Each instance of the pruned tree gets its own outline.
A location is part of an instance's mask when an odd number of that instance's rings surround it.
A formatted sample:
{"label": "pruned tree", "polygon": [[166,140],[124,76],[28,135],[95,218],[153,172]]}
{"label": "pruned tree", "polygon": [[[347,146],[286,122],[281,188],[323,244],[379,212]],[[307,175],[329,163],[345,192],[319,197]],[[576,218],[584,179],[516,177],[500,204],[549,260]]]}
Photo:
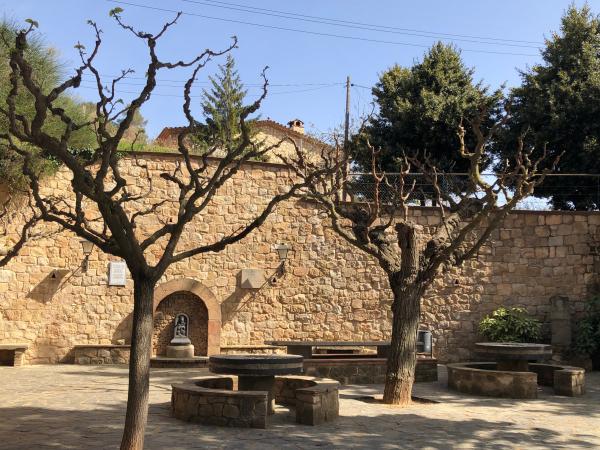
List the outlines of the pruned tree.
{"label": "pruned tree", "polygon": [[[483,112],[468,123],[476,144],[470,147],[466,143],[466,131],[462,124],[458,128],[459,153],[467,162],[468,171],[459,191],[450,192],[441,188],[440,181],[444,175],[430,161],[427,155],[404,157],[399,161],[399,174],[390,177],[379,165],[379,150],[366,143],[371,154],[371,174],[374,186],[372,194],[350,202],[344,201],[343,193],[351,182],[345,171],[347,161],[336,156],[344,152],[324,151],[318,160],[306,156],[297,147],[296,156],[285,160],[300,179],[310,181],[307,189],[297,193],[301,197],[316,201],[330,221],[334,231],[352,245],[372,256],[386,274],[394,298],[391,305],[392,319],[391,348],[388,359],[384,397],[384,403],[405,405],[410,402],[416,364],[416,342],[422,298],[444,267],[461,265],[464,261],[477,256],[479,250],[506,216],[520,200],[528,196],[557,162],[557,158],[545,171],[537,169],[545,156],[532,160],[519,141],[514,164],[504,172],[497,174],[494,181],[487,181],[480,172],[486,158],[485,150],[493,135],[509,118],[508,114],[486,132],[482,132],[482,122],[488,115]],[[437,197],[439,225],[431,227],[421,227],[409,213],[410,198],[415,186],[414,176],[410,175],[413,168],[427,180]]]}
{"label": "pruned tree", "polygon": [[[143,447],[149,391],[149,368],[153,327],[153,296],[155,285],[170,265],[201,254],[221,251],[228,245],[240,241],[263,223],[279,202],[289,198],[319,173],[311,175],[271,198],[261,211],[244,226],[212,241],[181,250],[178,246],[183,233],[196,216],[203,215],[209,220],[207,209],[216,193],[234,176],[247,159],[259,157],[281,144],[259,147],[251,141],[246,121],[260,106],[267,93],[268,83],[263,71],[263,90],[259,98],[240,112],[239,120],[240,139],[221,159],[210,159],[218,149],[218,144],[208,148],[201,157],[191,157],[187,138],[195,133],[198,125],[191,110],[191,91],[200,70],[213,58],[227,53],[236,46],[236,39],[222,51],[205,50],[188,61],[165,62],[157,53],[158,41],[177,23],[180,13],[155,33],[140,31],[122,20],[122,8],[115,8],[110,13],[118,25],[145,44],[148,59],[145,84],[131,102],[125,104],[116,96],[119,83],[133,71],[127,70],[105,84],[94,62],[100,50],[102,39],[101,31],[93,20],[88,22],[95,34],[95,43],[89,51],[81,44],[76,45],[81,61],[74,74],[50,90],[42,90],[32,73],[32,66],[27,57],[28,39],[38,24],[30,20],[27,28],[18,32],[10,58],[10,90],[5,105],[0,106],[0,113],[7,119],[8,131],[0,134],[0,138],[10,150],[20,157],[21,169],[28,181],[33,209],[32,224],[26,223],[16,244],[26,241],[30,228],[40,221],[54,224],[91,242],[103,252],[121,258],[126,262],[134,285],[133,316],[127,409],[121,449],[139,449]],[[156,193],[141,192],[122,174],[118,146],[133,123],[141,106],[149,100],[156,86],[158,72],[187,67],[192,71],[184,86],[182,108],[188,124],[178,137],[179,162],[174,171],[161,173],[160,177],[174,188],[175,194],[172,198],[157,198]],[[79,88],[84,73],[90,74],[95,81],[98,98],[93,119],[83,123],[75,120],[57,103],[69,88]],[[60,198],[45,194],[40,172],[32,162],[36,149],[41,149],[61,164],[71,177],[71,192]],[[96,145],[89,153],[70,152],[68,142],[71,135],[84,127],[95,128]],[[22,91],[33,97],[35,107],[31,117],[22,114],[15,103]],[[49,134],[43,125],[56,118],[64,125],[59,135]],[[140,232],[135,225],[150,218],[157,224],[153,229]],[[146,165],[138,161],[145,174],[150,189],[153,183]],[[172,216],[165,217],[165,211],[176,211]],[[18,247],[8,251],[14,256]]]}

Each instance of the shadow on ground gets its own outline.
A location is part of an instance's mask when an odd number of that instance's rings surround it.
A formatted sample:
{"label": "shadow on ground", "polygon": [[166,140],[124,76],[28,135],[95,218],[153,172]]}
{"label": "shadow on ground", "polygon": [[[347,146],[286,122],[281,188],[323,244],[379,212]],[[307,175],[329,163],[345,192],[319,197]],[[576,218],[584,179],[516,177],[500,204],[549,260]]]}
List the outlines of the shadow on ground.
{"label": "shadow on ground", "polygon": [[[181,422],[168,416],[168,403],[151,406],[145,449],[190,449],[194,448],[223,449],[351,448],[360,449],[429,448],[433,449],[470,448],[502,449],[509,448],[598,448],[593,436],[580,435],[566,439],[559,433],[547,428],[519,431],[512,422],[477,419],[462,421],[433,419],[424,415],[412,414],[342,417],[335,423],[314,427],[283,423],[276,419],[268,430],[250,430],[228,429]],[[118,448],[120,441],[124,404],[114,408],[82,412],[41,408],[0,408],[0,434],[3,438],[0,444],[0,449],[103,449]]]}
{"label": "shadow on ground", "polygon": [[[169,416],[170,383],[199,376],[207,371],[194,369],[180,370],[158,369],[151,372],[151,400],[145,448],[150,450],[207,449],[400,449],[440,449],[467,448],[496,449],[518,448],[527,449],[585,449],[600,448],[600,436],[596,424],[600,415],[600,373],[589,374],[588,395],[580,398],[556,397],[543,392],[541,399],[526,401],[463,396],[448,391],[442,383],[420,383],[415,386],[415,395],[442,402],[438,404],[413,404],[407,410],[360,400],[381,393],[381,386],[347,386],[340,394],[341,417],[335,422],[313,427],[294,424],[294,412],[279,406],[267,430],[223,428],[183,422]],[[118,448],[121,437],[127,391],[127,370],[122,367],[31,366],[27,368],[0,368],[0,431],[0,449],[82,449],[89,450]]]}

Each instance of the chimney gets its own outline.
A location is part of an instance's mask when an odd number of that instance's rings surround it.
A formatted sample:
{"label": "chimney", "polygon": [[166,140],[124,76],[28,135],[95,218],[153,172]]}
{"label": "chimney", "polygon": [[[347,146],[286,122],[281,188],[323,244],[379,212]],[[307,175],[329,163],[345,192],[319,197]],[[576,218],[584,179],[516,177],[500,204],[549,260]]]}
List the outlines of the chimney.
{"label": "chimney", "polygon": [[289,121],[287,125],[293,131],[297,132],[301,134],[304,134],[304,124],[301,120],[297,119],[296,119]]}

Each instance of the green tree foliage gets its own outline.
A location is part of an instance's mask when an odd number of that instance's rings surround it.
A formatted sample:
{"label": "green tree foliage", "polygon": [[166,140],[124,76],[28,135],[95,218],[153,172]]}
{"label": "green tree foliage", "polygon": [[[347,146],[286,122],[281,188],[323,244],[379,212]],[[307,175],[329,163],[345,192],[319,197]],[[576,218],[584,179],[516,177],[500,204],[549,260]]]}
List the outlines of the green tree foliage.
{"label": "green tree foliage", "polygon": [[130,126],[126,131],[123,137],[124,143],[132,144],[134,148],[138,146],[144,147],[148,142],[148,137],[146,133],[146,129],[147,121],[140,112],[141,111],[137,110],[134,115],[133,121]]}
{"label": "green tree foliage", "polygon": [[405,154],[410,156],[427,153],[435,166],[442,171],[464,172],[469,164],[459,153],[458,126],[462,119],[472,118],[481,108],[487,108],[490,119],[497,111],[500,93],[489,94],[487,88],[473,81],[473,70],[465,66],[458,51],[452,46],[437,42],[421,60],[410,68],[395,66],[383,73],[372,91],[378,110],[359,134],[353,137],[352,148],[353,157],[360,167],[366,171],[370,170],[371,154],[364,144],[367,140],[381,151],[380,158],[382,169],[392,172],[399,168],[399,157]]}
{"label": "green tree foliage", "polygon": [[523,308],[507,308],[501,307],[482,319],[479,325],[479,330],[480,334],[490,341],[497,342],[535,342],[540,339],[541,325],[539,321],[528,316],[527,311]]}
{"label": "green tree foliage", "polygon": [[[39,82],[42,89],[46,92],[53,88],[60,80],[61,68],[54,50],[46,46],[39,37],[32,39],[27,50],[27,56],[32,63],[35,79]],[[17,29],[15,25],[7,21],[2,21],[0,25],[0,107],[6,108],[6,100],[11,89],[9,60]],[[14,189],[24,189],[26,184],[19,168],[23,165],[18,162],[20,157],[9,150],[3,143],[0,147],[0,178]],[[89,116],[84,108],[73,98],[66,96],[61,96],[55,103],[56,107],[62,108],[70,113],[71,117],[82,122],[87,121]],[[74,132],[69,143],[70,147],[76,152],[90,147],[94,143],[95,137],[91,127]],[[16,107],[18,112],[26,117],[32,117],[34,109],[34,99],[24,88],[19,90],[19,94],[16,99]],[[52,171],[57,165],[53,159],[47,157],[42,149],[34,149],[35,162],[40,172]],[[60,136],[64,128],[64,124],[57,118],[51,117],[44,126],[44,130],[55,136]],[[0,133],[6,133],[8,129],[7,119],[5,115],[0,115]]]}
{"label": "green tree foliage", "polygon": [[211,88],[203,92],[202,108],[206,123],[196,137],[196,142],[200,152],[206,151],[208,141],[212,145],[219,144],[221,152],[227,152],[239,144],[240,132],[240,116],[244,108],[244,100],[247,92],[242,83],[236,68],[234,58],[228,54],[225,65],[219,65],[219,74],[209,77]]}
{"label": "green tree foliage", "polygon": [[589,299],[586,304],[584,316],[577,324],[577,332],[575,335],[574,350],[579,354],[592,356],[596,355],[600,355],[600,297],[596,296]]}
{"label": "green tree foliage", "polygon": [[[586,5],[579,9],[574,6],[569,7],[562,19],[560,33],[554,33],[546,42],[546,47],[542,52],[543,62],[522,73],[522,85],[512,90],[513,105],[512,109],[513,119],[503,131],[496,145],[496,152],[501,160],[512,155],[518,138],[526,131],[523,143],[537,155],[542,153],[545,145],[549,156],[547,161],[564,152],[557,169],[557,173],[600,173],[600,19],[591,12],[590,7]],[[599,179],[580,177],[547,177],[543,184],[536,188],[536,196],[549,198],[554,209],[594,210],[600,208]]]}

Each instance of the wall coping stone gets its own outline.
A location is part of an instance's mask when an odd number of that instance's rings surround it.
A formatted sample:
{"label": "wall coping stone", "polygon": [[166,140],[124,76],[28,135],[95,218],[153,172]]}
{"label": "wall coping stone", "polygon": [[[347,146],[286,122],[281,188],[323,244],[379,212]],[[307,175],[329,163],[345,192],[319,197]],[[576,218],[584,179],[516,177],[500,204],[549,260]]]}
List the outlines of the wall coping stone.
{"label": "wall coping stone", "polygon": [[242,391],[221,389],[205,388],[207,387],[198,386],[193,383],[185,382],[181,383],[172,384],[172,389],[177,389],[194,392],[201,392],[214,394],[219,396],[230,397],[256,397],[258,398],[265,397],[269,394],[267,391]]}
{"label": "wall coping stone", "polygon": [[29,347],[29,343],[17,343],[13,344],[0,344],[0,350],[25,350]]}
{"label": "wall coping stone", "polygon": [[132,345],[126,344],[78,344],[73,346],[73,348],[108,348],[106,349],[119,348],[130,349]]}
{"label": "wall coping stone", "polygon": [[[363,358],[341,358],[337,359],[333,358],[316,358],[304,359],[304,364],[315,365],[324,365],[331,366],[355,364],[374,365],[387,364],[387,358],[377,358],[375,357],[371,358],[365,357]],[[417,358],[417,364],[421,365],[424,364],[428,364],[437,365],[438,363],[437,358]]]}
{"label": "wall coping stone", "polygon": [[487,366],[492,367],[498,364],[495,362],[467,362],[465,363],[455,363],[447,364],[446,367],[452,369],[466,369],[480,373],[484,373],[505,374],[512,375],[516,378],[522,378],[526,379],[535,376],[537,379],[537,374],[531,371],[524,372],[512,371],[505,371],[493,369],[486,369],[475,367],[480,366],[486,367]]}
{"label": "wall coping stone", "polygon": [[253,397],[264,398],[268,395],[268,391],[246,391],[210,388],[199,385],[197,383],[221,380],[232,379],[232,376],[226,376],[222,377],[216,376],[206,376],[178,383],[175,383],[171,385],[173,389],[177,389],[201,393],[214,394],[219,396],[232,397]]}
{"label": "wall coping stone", "polygon": [[221,346],[221,349],[229,350],[238,349],[242,350],[247,349],[251,350],[252,349],[275,349],[273,350],[281,349],[285,349],[285,347],[273,345],[224,345],[226,346]]}

